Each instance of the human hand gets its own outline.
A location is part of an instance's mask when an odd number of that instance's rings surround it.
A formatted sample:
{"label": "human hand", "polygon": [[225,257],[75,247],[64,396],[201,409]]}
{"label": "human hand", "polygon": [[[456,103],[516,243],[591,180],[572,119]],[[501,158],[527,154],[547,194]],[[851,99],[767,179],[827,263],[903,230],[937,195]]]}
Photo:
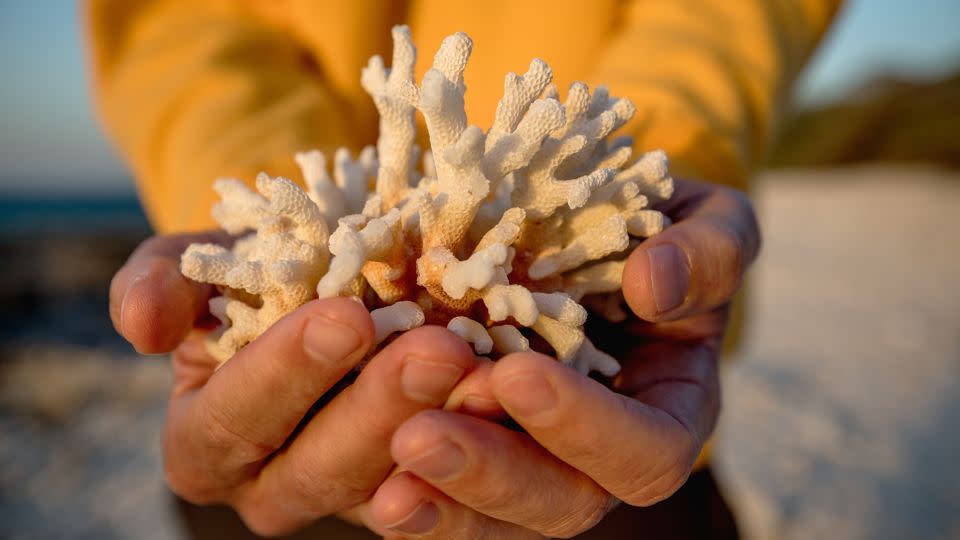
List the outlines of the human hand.
{"label": "human hand", "polygon": [[310,302],[283,318],[217,370],[217,362],[205,351],[203,324],[212,287],[185,279],[179,272],[179,256],[190,242],[230,241],[219,235],[154,237],[139,247],[112,280],[109,311],[118,331],[142,353],[172,353],[174,381],[163,439],[165,472],[170,488],[189,501],[200,504],[220,502],[234,507],[252,531],[269,536],[289,532],[325,515],[341,512],[355,520],[362,519],[366,502],[394,466],[388,445],[397,426],[421,410],[462,402],[477,377],[486,378],[490,364],[478,365],[468,344],[444,328],[423,327],[404,334],[374,356],[352,384],[323,406],[309,421],[303,421],[314,403],[355,367],[372,347],[373,325],[366,308],[348,298],[334,298]]}
{"label": "human hand", "polygon": [[678,181],[675,196],[662,209],[678,223],[640,245],[630,256],[624,272],[623,291],[631,310],[639,317],[593,336],[598,345],[620,357],[623,369],[608,388],[542,355],[529,353],[507,355],[493,366],[487,383],[500,403],[526,433],[453,412],[434,410],[419,413],[399,427],[392,441],[392,455],[403,472],[386,480],[370,501],[370,516],[376,528],[389,530],[388,536],[432,539],[569,537],[592,528],[619,500],[638,506],[651,505],[670,496],[685,482],[699,453],[714,428],[720,406],[718,360],[728,317],[728,306],[760,244],[759,231],[751,206],[743,194],[720,186]]}

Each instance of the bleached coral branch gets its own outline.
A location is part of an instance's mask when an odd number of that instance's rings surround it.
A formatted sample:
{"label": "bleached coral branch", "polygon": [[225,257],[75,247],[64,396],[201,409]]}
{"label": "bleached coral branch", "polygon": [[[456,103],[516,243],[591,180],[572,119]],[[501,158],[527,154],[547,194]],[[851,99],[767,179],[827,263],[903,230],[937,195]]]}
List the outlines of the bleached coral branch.
{"label": "bleached coral branch", "polygon": [[617,292],[620,288],[626,260],[611,261],[595,264],[569,273],[564,276],[564,291],[574,299],[578,301],[585,295],[589,294]]}
{"label": "bleached coral branch", "polygon": [[329,249],[333,257],[328,271],[320,280],[316,289],[319,297],[323,298],[347,293],[350,285],[359,275],[368,261],[385,263],[388,267],[380,272],[378,276],[387,281],[400,277],[402,273],[402,256],[398,256],[396,248],[401,234],[399,209],[392,209],[387,215],[369,220],[359,230],[350,223],[341,219],[341,225],[330,238]]}
{"label": "bleached coral branch", "polygon": [[476,353],[482,355],[490,353],[493,347],[493,341],[483,324],[463,316],[459,316],[452,319],[447,326],[448,330],[458,335],[466,341],[472,344]]}
{"label": "bleached coral branch", "polygon": [[[225,361],[238,349],[258,336],[281,317],[309,300],[316,283],[326,269],[328,257],[326,248],[327,228],[318,207],[310,201],[306,194],[290,181],[260,176],[257,181],[258,196],[239,182],[218,182],[217,186],[224,198],[215,211],[215,216],[224,228],[235,234],[247,229],[256,229],[256,233],[238,241],[233,250],[212,244],[195,244],[188,247],[181,259],[181,273],[197,281],[216,284],[224,289],[224,295],[211,301],[211,312],[221,320],[223,327],[209,349],[218,360]],[[259,300],[259,308],[248,304],[251,295]]]}
{"label": "bleached coral branch", "polygon": [[[584,205],[592,192],[612,179],[616,173],[617,157],[612,158],[602,151],[606,137],[625,123],[634,113],[633,105],[628,100],[608,100],[605,88],[599,87],[592,97],[584,83],[574,83],[562,108],[564,116],[526,168],[518,171],[516,188],[513,197],[514,205],[525,208],[535,218],[547,217],[564,204],[573,210]],[[622,157],[623,152],[615,148],[614,155]]]}
{"label": "bleached coral branch", "polygon": [[629,240],[626,221],[619,215],[614,215],[605,220],[595,224],[576,237],[562,249],[554,253],[549,253],[537,258],[531,265],[529,271],[530,278],[540,279],[576,268],[587,262],[602,258],[610,254],[625,250],[628,246]]}
{"label": "bleached coral branch", "polygon": [[390,334],[410,330],[423,325],[425,321],[425,316],[419,305],[410,301],[401,301],[381,308],[372,310],[370,314],[374,324],[375,332],[374,342],[378,344],[385,340]]}
{"label": "bleached coral branch", "polygon": [[374,177],[378,168],[378,162],[375,148],[371,146],[363,147],[356,161],[351,159],[349,150],[341,148],[336,151],[334,162],[334,179],[337,185],[343,193],[346,201],[345,215],[355,214],[363,210],[368,194],[368,188],[369,180]]}
{"label": "bleached coral branch", "polygon": [[506,76],[504,84],[504,96],[498,104],[495,121],[487,134],[486,153],[483,164],[485,175],[495,180],[527,165],[538,150],[546,137],[564,123],[564,111],[557,100],[550,98],[538,99],[552,79],[552,72],[542,60],[534,59],[526,75],[520,76],[510,73]]}
{"label": "bleached coral branch", "polygon": [[512,318],[524,326],[531,326],[540,314],[531,292],[526,287],[519,285],[507,285],[499,284],[488,288],[482,297],[489,314],[491,320],[497,322]]}
{"label": "bleached coral branch", "polygon": [[597,349],[589,339],[584,339],[580,347],[572,361],[571,366],[581,373],[598,372],[605,376],[611,377],[617,374],[620,369],[618,362],[611,356]]}
{"label": "bleached coral branch", "polygon": [[580,327],[586,322],[587,314],[585,310],[575,301],[568,295],[564,293],[532,293],[535,302],[540,313],[546,316],[568,325]]}
{"label": "bleached coral branch", "polygon": [[507,354],[517,352],[524,352],[530,350],[529,342],[515,326],[509,325],[501,325],[488,328],[487,330],[493,342],[494,349],[503,354]]}
{"label": "bleached coral branch", "polygon": [[641,194],[645,195],[650,200],[655,203],[665,201],[673,195],[673,181],[668,172],[668,158],[661,149],[643,154],[634,164],[618,173],[615,179],[619,182],[631,182],[637,185]]}
{"label": "bleached coral branch", "polygon": [[559,360],[567,364],[571,363],[577,353],[585,338],[583,331],[577,326],[565,323],[541,314],[531,328],[543,337],[554,350]]}
{"label": "bleached coral branch", "polygon": [[485,288],[493,279],[497,275],[496,271],[506,262],[508,255],[508,248],[502,244],[494,244],[489,247],[475,252],[467,261],[456,261],[447,266],[441,280],[441,284],[445,293],[451,297],[457,299],[463,298],[469,289],[479,290]]}
{"label": "bleached coral branch", "polygon": [[413,166],[413,151],[415,135],[415,105],[419,100],[419,91],[413,79],[416,50],[410,37],[409,27],[397,26],[393,30],[394,49],[392,67],[388,69],[384,67],[382,58],[378,55],[371,58],[367,67],[362,70],[361,85],[371,95],[380,115],[380,135],[376,146],[380,158],[376,190],[387,207],[395,206],[410,186],[410,173]]}
{"label": "bleached coral branch", "polygon": [[310,198],[317,206],[324,217],[328,227],[333,227],[339,218],[343,216],[348,206],[344,193],[333,181],[328,174],[325,157],[318,149],[307,152],[302,152],[295,154],[294,158],[301,170],[307,188],[307,192]]}

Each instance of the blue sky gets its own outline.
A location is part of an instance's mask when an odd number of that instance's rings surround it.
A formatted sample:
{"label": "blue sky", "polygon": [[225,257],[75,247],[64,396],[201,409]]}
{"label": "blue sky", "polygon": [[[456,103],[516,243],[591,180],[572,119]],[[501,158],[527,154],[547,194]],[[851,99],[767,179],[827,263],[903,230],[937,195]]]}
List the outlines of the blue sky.
{"label": "blue sky", "polygon": [[130,190],[126,173],[108,148],[95,124],[89,104],[76,4],[68,0],[0,0],[0,74],[4,75],[0,89],[0,192],[21,191],[55,194],[59,192],[81,193],[88,190]]}
{"label": "blue sky", "polygon": [[[127,175],[98,130],[90,109],[76,2],[69,0],[0,0],[0,132],[0,193],[64,194],[133,192]],[[799,85],[797,99],[807,105],[839,99],[878,74],[899,74],[913,78],[932,79],[960,68],[960,0],[850,0],[844,14]]]}

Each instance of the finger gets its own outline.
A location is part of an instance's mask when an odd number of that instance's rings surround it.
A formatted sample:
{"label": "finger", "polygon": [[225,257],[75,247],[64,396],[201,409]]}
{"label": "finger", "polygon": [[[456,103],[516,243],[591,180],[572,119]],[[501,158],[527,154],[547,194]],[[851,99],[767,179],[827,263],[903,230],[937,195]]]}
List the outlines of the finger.
{"label": "finger", "polygon": [[279,321],[261,336],[242,349],[208,380],[202,389],[175,395],[170,407],[168,427],[165,439],[165,455],[170,484],[182,495],[193,502],[209,502],[217,500],[229,489],[252,477],[261,466],[260,462],[281,447],[307,413],[315,401],[357,364],[372,344],[374,333],[372,321],[366,309],[355,301],[344,298],[329,298],[308,303]]}
{"label": "finger", "polygon": [[462,412],[477,417],[495,421],[506,419],[506,413],[493,394],[490,386],[489,379],[494,363],[486,359],[480,359],[474,369],[455,387],[443,409]]}
{"label": "finger", "polygon": [[209,354],[206,343],[208,332],[200,330],[192,330],[184,340],[171,354],[173,377],[173,386],[171,392],[171,399],[191,391],[196,390],[205,385],[215,372],[220,362]]}
{"label": "finger", "polygon": [[[625,334],[632,337],[634,342],[654,340],[665,340],[694,343],[704,343],[716,348],[720,347],[724,337],[730,315],[730,304],[725,304],[713,310],[689,316],[682,319],[651,323],[634,317],[620,324],[612,324],[602,328],[602,333],[598,333],[597,337],[591,335],[592,339],[596,339],[602,342],[604,338],[609,339]],[[622,343],[628,351],[635,343]]]}
{"label": "finger", "polygon": [[639,344],[630,351],[629,357],[636,360],[624,362],[622,372],[613,380],[613,389],[617,392],[650,406],[668,413],[686,426],[696,439],[705,442],[715,428],[720,406],[720,389],[717,366],[719,348],[705,343],[693,344],[663,341]]}
{"label": "finger", "polygon": [[714,384],[694,379],[677,379],[684,391],[675,401],[664,401],[651,405],[611,391],[595,381],[581,375],[550,358],[536,353],[520,353],[506,356],[497,363],[491,376],[494,393],[507,411],[540,444],[560,459],[589,476],[612,494],[630,504],[645,506],[662,500],[678,489],[685,481],[717,415]]}
{"label": "finger", "polygon": [[194,282],[184,277],[179,271],[179,260],[181,252],[190,244],[196,242],[210,242],[229,243],[229,238],[224,234],[212,233],[200,235],[157,236],[145,241],[135,250],[126,263],[115,275],[111,283],[109,307],[111,318],[117,331],[141,353],[150,354],[169,352],[178,345],[191,329],[195,320],[207,310],[206,302],[213,290],[210,286]]}
{"label": "finger", "polygon": [[552,537],[569,537],[592,528],[612,506],[612,497],[592,479],[553,456],[528,436],[487,421],[460,414],[438,411],[425,411],[405,423],[394,436],[391,449],[398,466],[410,471],[462,504],[499,520],[514,523]]}
{"label": "finger", "polygon": [[373,529],[388,538],[395,536],[428,540],[469,540],[481,538],[488,540],[507,540],[542,539],[542,535],[530,530],[486,516],[457,502],[411,473],[404,472],[387,479],[379,488],[370,502],[370,517]]}
{"label": "finger", "polygon": [[319,518],[368,499],[394,466],[389,450],[390,439],[398,426],[419,411],[443,406],[456,384],[474,367],[474,352],[462,339],[444,328],[430,326],[404,333],[371,360],[353,383],[316,414],[290,445],[272,459],[249,488],[245,488],[236,503],[258,532],[273,534],[287,532]]}
{"label": "finger", "polygon": [[632,310],[641,318],[652,321],[671,320],[710,310],[730,301],[740,285],[746,268],[756,258],[760,243],[759,228],[749,200],[740,192],[729,188],[685,182],[680,184],[684,188],[676,195],[689,201],[687,206],[679,209],[679,221],[659,234],[643,242],[628,258],[623,277],[623,293]]}

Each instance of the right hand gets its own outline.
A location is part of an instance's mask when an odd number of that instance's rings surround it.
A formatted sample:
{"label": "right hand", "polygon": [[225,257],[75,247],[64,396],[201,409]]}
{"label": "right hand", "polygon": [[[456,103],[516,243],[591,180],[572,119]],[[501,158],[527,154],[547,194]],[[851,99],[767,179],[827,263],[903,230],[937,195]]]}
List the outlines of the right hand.
{"label": "right hand", "polygon": [[470,347],[459,337],[440,327],[424,327],[406,333],[374,356],[353,383],[324,406],[298,431],[311,406],[364,358],[373,346],[374,327],[366,308],[349,298],[313,300],[287,315],[216,371],[217,363],[206,351],[203,342],[205,331],[195,324],[208,318],[207,302],[214,288],[188,280],[179,273],[179,255],[192,242],[229,241],[224,235],[182,235],[153,237],[142,244],[113,278],[110,291],[110,311],[115,327],[141,354],[172,353],[174,381],[163,439],[163,452],[167,482],[184,499],[197,504],[224,503],[234,507],[252,531],[266,536],[291,532],[321,517],[336,513],[371,526],[367,502],[391,471],[390,441],[397,427],[419,412],[457,402],[470,394],[483,396],[489,391],[471,384],[490,366],[478,364]]}

